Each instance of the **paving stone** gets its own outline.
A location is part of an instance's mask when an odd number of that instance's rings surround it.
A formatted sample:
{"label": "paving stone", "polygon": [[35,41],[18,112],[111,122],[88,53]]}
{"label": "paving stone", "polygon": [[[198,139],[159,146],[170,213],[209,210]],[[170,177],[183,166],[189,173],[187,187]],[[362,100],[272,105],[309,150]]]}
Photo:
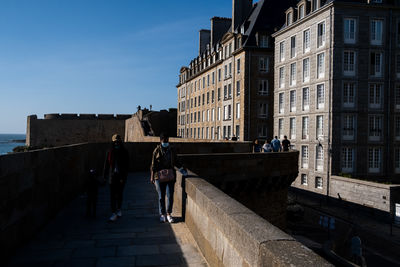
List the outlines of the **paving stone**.
{"label": "paving stone", "polygon": [[94,247],[95,243],[95,241],[93,240],[71,240],[66,242],[64,248],[81,248],[90,247]]}
{"label": "paving stone", "polygon": [[46,262],[56,261],[67,260],[71,259],[72,249],[50,249],[52,250],[47,250],[33,251],[29,253],[22,255],[19,256],[16,260],[17,263],[26,262],[38,262],[43,261],[41,262],[48,261]]}
{"label": "paving stone", "polygon": [[93,235],[92,239],[115,239],[128,238],[132,238],[136,237],[136,233],[108,233],[106,234],[99,234]]}
{"label": "paving stone", "polygon": [[97,262],[96,267],[131,267],[135,266],[135,257],[110,257],[106,258],[101,258],[97,260]]}
{"label": "paving stone", "polygon": [[74,259],[72,260],[60,262],[56,262],[53,266],[54,267],[95,267],[96,263],[96,259]]}
{"label": "paving stone", "polygon": [[116,251],[116,247],[104,247],[100,248],[96,247],[94,248],[80,248],[75,250],[72,256],[74,258],[92,258],[107,257],[111,257],[115,256]]}
{"label": "paving stone", "polygon": [[136,261],[136,266],[154,266],[173,265],[182,265],[183,263],[182,259],[181,258],[181,254],[177,254],[176,253],[172,254],[165,254],[147,255],[137,256]]}
{"label": "paving stone", "polygon": [[181,247],[177,244],[162,244],[158,247],[160,247],[160,251],[162,254],[177,253],[182,253],[182,251]]}
{"label": "paving stone", "polygon": [[132,239],[101,239],[96,241],[96,247],[102,247],[119,246],[127,246],[132,244]]}
{"label": "paving stone", "polygon": [[136,245],[149,245],[168,244],[176,244],[177,242],[176,238],[172,236],[165,236],[163,237],[156,237],[138,238],[134,238],[133,240],[133,244]]}
{"label": "paving stone", "polygon": [[132,246],[119,247],[117,252],[117,256],[129,256],[142,255],[146,255],[159,254],[160,252],[158,246],[154,245],[146,245],[140,246],[136,245],[132,245]]}

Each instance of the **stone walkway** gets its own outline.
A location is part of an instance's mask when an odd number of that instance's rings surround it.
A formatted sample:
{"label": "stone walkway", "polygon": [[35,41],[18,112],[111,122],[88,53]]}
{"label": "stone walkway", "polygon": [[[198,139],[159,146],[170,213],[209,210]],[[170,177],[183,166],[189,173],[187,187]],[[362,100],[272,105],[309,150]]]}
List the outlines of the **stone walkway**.
{"label": "stone walkway", "polygon": [[123,216],[114,223],[108,223],[107,220],[110,215],[108,186],[100,187],[96,219],[85,219],[86,198],[82,196],[75,200],[67,207],[37,235],[33,241],[19,250],[9,263],[9,267],[20,266],[60,267],[75,266],[95,267],[156,266],[208,266],[198,249],[192,236],[183,222],[179,222],[172,224],[159,222],[157,203],[157,196],[154,186],[148,182],[149,173],[132,173],[128,178],[128,182],[124,191]]}

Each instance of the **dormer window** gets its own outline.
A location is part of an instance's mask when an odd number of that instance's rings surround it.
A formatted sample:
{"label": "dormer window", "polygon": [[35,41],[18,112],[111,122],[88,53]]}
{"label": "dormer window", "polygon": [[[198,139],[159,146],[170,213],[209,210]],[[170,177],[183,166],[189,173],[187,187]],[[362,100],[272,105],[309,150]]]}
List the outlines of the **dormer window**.
{"label": "dormer window", "polygon": [[300,5],[298,11],[299,20],[300,18],[301,20],[304,16],[305,12],[303,11],[305,11],[304,7],[304,3],[303,5]]}
{"label": "dormer window", "polygon": [[312,8],[311,6],[312,10],[313,11],[314,11],[318,9],[318,4],[319,0],[312,0]]}
{"label": "dormer window", "polygon": [[287,15],[287,26],[291,25],[293,21],[292,11],[291,13],[290,11]]}
{"label": "dormer window", "polygon": [[263,48],[268,48],[269,46],[269,39],[267,35],[260,35],[259,46]]}

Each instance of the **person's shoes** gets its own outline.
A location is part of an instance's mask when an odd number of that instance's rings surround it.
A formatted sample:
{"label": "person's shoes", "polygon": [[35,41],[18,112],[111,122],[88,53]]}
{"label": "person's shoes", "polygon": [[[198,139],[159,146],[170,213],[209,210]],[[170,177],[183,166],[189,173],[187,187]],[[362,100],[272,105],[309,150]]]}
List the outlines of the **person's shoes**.
{"label": "person's shoes", "polygon": [[161,223],[165,223],[166,221],[165,215],[160,215],[160,221]]}
{"label": "person's shoes", "polygon": [[169,223],[174,223],[174,220],[172,216],[168,215],[167,214],[167,219]]}
{"label": "person's shoes", "polygon": [[120,209],[118,210],[117,210],[116,214],[118,217],[122,217],[122,213]]}
{"label": "person's shoes", "polygon": [[116,213],[113,213],[109,219],[110,222],[112,222],[116,221],[118,217]]}

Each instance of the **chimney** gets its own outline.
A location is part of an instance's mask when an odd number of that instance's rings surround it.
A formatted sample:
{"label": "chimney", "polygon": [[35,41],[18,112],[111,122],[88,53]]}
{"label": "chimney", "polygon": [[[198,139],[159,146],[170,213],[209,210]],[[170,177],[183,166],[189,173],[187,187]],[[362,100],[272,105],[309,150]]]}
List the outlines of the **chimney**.
{"label": "chimney", "polygon": [[252,8],[252,0],[232,0],[232,32],[233,32],[242,24],[249,14]]}
{"label": "chimney", "polygon": [[207,46],[210,42],[210,37],[211,33],[210,30],[207,30],[203,29],[199,31],[199,55],[200,55],[206,50]]}
{"label": "chimney", "polygon": [[229,29],[232,23],[232,21],[230,18],[214,17],[212,18],[211,19],[211,47],[213,47],[221,40],[223,36]]}

